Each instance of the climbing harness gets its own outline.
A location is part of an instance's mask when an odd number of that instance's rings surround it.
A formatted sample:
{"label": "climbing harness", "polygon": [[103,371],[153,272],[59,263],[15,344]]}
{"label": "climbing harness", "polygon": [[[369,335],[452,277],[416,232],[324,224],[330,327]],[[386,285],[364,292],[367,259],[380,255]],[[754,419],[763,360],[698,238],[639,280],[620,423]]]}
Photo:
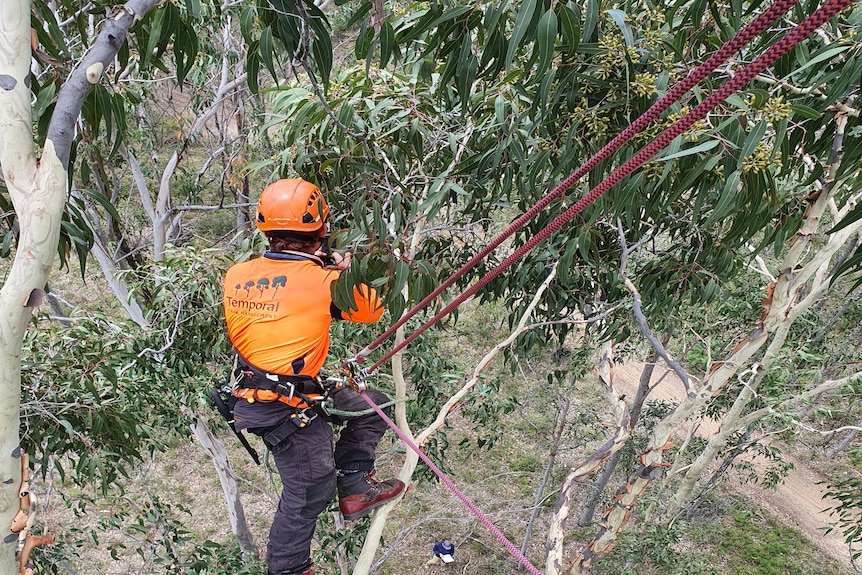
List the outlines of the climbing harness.
{"label": "climbing harness", "polygon": [[[415,340],[419,335],[489,283],[495,277],[548,237],[688,129],[728,97],[739,90],[767,67],[820,26],[851,4],[853,0],[829,0],[693,109],[609,175],[606,179],[557,217],[548,225],[401,342],[394,347],[364,372],[366,376]],[[628,128],[508,228],[429,295],[406,313],[385,332],[355,356],[354,361],[362,361],[411,317],[426,306],[502,242],[575,182],[647,124],[657,118],[660,113],[741,47],[746,44],[794,4],[796,0],[779,0],[698,68],[679,86],[671,90]],[[522,554],[387,415],[364,393],[360,393],[364,399],[393,430],[404,443],[414,451],[532,575],[541,574]]]}
{"label": "climbing harness", "polygon": [[268,373],[247,362],[239,353],[235,353],[235,360],[222,387],[209,390],[210,403],[221,415],[256,464],[261,465],[259,454],[249,442],[244,433],[236,428],[234,409],[237,401],[241,399],[249,401],[282,401],[290,411],[287,419],[278,425],[260,428],[247,428],[250,433],[260,436],[270,450],[282,442],[295,432],[308,426],[319,416],[332,423],[339,424],[342,416],[355,416],[329,408],[329,399],[332,392],[347,386],[360,393],[368,389],[367,374],[354,360],[343,360],[337,376],[322,373],[316,378],[307,375],[291,376]]}
{"label": "climbing harness", "polygon": [[[251,401],[267,401],[278,400],[292,407],[299,408],[309,407],[318,401],[318,396],[326,395],[326,390],[319,379],[305,374],[290,375],[270,373],[254,365],[235,351],[235,359],[232,374],[232,388],[234,395]],[[291,362],[294,367],[304,365],[304,358],[299,358]]]}

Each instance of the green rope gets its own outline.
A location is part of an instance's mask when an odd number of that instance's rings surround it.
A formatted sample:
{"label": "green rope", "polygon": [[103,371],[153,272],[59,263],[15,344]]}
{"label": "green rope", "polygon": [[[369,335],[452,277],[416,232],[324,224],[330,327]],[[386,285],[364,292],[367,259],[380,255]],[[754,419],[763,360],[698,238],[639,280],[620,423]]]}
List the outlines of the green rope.
{"label": "green rope", "polygon": [[[333,415],[345,417],[357,417],[370,414],[376,411],[372,408],[354,412],[350,411],[338,410],[331,407],[331,403],[327,401],[327,406],[326,408],[329,413]],[[397,400],[392,400],[382,404],[378,407],[383,408],[391,406],[397,403],[402,403],[408,401],[408,398]]]}

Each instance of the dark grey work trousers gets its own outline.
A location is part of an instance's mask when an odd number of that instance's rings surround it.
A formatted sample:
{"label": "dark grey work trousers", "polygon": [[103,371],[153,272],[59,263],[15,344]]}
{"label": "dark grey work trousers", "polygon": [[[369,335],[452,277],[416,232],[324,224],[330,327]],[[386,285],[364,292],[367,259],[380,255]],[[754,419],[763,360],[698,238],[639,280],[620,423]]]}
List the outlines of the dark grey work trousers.
{"label": "dark grey work trousers", "polygon": [[[280,476],[283,488],[270,531],[266,559],[269,572],[277,575],[297,571],[309,563],[310,549],[318,515],[325,510],[334,497],[336,489],[336,469],[367,471],[374,468],[375,449],[386,430],[387,425],[375,412],[346,419],[333,450],[332,427],[320,417],[304,428],[297,430],[272,450],[273,459]],[[253,428],[279,424],[286,417],[288,408],[282,403],[251,403],[241,400],[236,405],[237,422],[242,421],[242,426]],[[333,408],[340,411],[357,412],[370,409],[365,400],[349,387],[336,391],[332,397]],[[366,393],[379,406],[390,399],[382,392],[372,389]]]}

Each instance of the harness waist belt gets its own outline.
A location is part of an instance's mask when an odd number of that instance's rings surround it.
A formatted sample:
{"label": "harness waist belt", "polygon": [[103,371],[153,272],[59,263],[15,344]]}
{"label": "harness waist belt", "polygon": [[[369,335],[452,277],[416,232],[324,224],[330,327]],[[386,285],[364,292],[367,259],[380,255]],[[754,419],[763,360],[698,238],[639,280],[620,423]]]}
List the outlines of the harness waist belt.
{"label": "harness waist belt", "polygon": [[234,378],[233,385],[235,396],[244,397],[250,401],[255,400],[270,401],[276,399],[294,407],[308,407],[307,396],[319,396],[324,394],[324,390],[318,379],[306,374],[294,375],[274,374],[265,371],[251,364],[238,355],[233,374]]}
{"label": "harness waist belt", "polygon": [[245,370],[238,368],[235,374],[237,387],[270,391],[283,395],[290,396],[297,394],[322,394],[324,389],[316,379],[308,375],[290,376],[275,374],[266,374],[262,377],[256,374],[251,370]]}

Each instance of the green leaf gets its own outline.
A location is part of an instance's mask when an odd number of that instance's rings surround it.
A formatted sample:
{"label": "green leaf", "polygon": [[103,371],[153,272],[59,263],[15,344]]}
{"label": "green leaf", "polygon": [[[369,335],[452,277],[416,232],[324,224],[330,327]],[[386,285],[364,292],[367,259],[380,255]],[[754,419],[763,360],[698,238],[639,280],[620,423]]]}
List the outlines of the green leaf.
{"label": "green leaf", "polygon": [[[551,68],[542,79],[537,95],[536,101],[534,103],[535,108],[544,111],[550,98],[550,93],[556,77],[556,70]],[[540,161],[533,161],[537,171],[542,167]],[[538,160],[538,156],[536,156],[536,160]]]}
{"label": "green leaf", "polygon": [[691,23],[690,29],[695,30],[700,29],[703,17],[703,16],[707,14],[706,6],[707,4],[706,0],[696,0],[692,4],[683,20],[692,22]]}
{"label": "green leaf", "polygon": [[312,18],[311,23],[314,33],[314,40],[312,43],[312,55],[320,76],[320,79],[324,86],[328,86],[333,63],[332,46],[330,37],[327,29],[326,20],[319,18]]}
{"label": "green leaf", "polygon": [[266,28],[261,31],[258,48],[258,54],[261,61],[266,67],[273,78],[278,82],[278,77],[273,58],[274,49],[273,48],[273,33],[271,28]]}
{"label": "green leaf", "polygon": [[525,0],[522,4],[517,14],[512,34],[510,38],[504,66],[508,71],[516,53],[528,29],[533,17],[537,4],[537,0]]}
{"label": "green leaf", "polygon": [[191,18],[196,19],[200,18],[201,8],[200,0],[185,0],[186,9],[189,14]]}
{"label": "green leaf", "polygon": [[395,268],[394,272],[395,280],[391,293],[400,295],[408,280],[410,275],[410,271],[409,266],[404,262],[399,260],[395,262]]}
{"label": "green leaf", "polygon": [[86,195],[102,206],[114,220],[118,221],[122,220],[115,207],[108,198],[94,189],[85,188],[85,189],[80,190]]}
{"label": "green leaf", "polygon": [[242,36],[245,41],[249,45],[256,42],[256,38],[253,34],[256,20],[254,10],[246,7],[242,9],[240,16],[240,28]]}
{"label": "green leaf", "polygon": [[600,1],[598,0],[588,0],[586,4],[586,15],[583,30],[582,40],[588,42],[590,41],[597,25],[599,17]]}
{"label": "green leaf", "polygon": [[394,31],[390,22],[386,21],[382,24],[380,31],[380,67],[385,68],[392,54],[394,42]]}
{"label": "green leaf", "polygon": [[782,118],[775,127],[775,138],[772,144],[773,148],[772,156],[780,153],[781,146],[782,146],[787,135],[787,131],[789,126],[789,120],[786,118]]}
{"label": "green leaf", "polygon": [[553,60],[555,48],[557,32],[557,16],[551,8],[543,14],[540,19],[537,32],[537,42],[539,50],[539,67],[535,74],[540,77],[550,66]]}
{"label": "green leaf", "polygon": [[[35,5],[43,17],[37,21],[34,19],[31,29],[36,30],[41,45],[45,47],[46,52],[58,59],[67,60],[71,58],[66,42],[67,34],[61,30],[56,16],[52,11],[48,3],[36,2]],[[47,31],[43,30],[43,26],[47,26]]]}
{"label": "green leaf", "polygon": [[196,31],[189,25],[183,22],[177,31],[174,43],[174,52],[177,80],[179,83],[183,83],[187,74],[191,69],[197,57],[199,49],[198,37]]}
{"label": "green leaf", "polygon": [[678,152],[672,153],[657,159],[664,161],[706,152],[718,146],[720,140],[714,139],[682,150]]}
{"label": "green leaf", "polygon": [[495,31],[499,20],[501,16],[505,11],[509,4],[509,0],[503,0],[497,5],[489,5],[486,9],[483,27],[488,31]]}
{"label": "green leaf", "polygon": [[57,91],[57,84],[53,82],[48,82],[39,89],[35,102],[32,105],[32,111],[34,119],[42,117],[47,109],[52,104]]}
{"label": "green leaf", "polygon": [[2,246],[0,246],[0,256],[4,257],[4,258],[9,256],[11,250],[11,246],[12,242],[15,237],[14,232],[10,231],[5,234],[3,239]]}
{"label": "green leaf", "polygon": [[770,96],[769,91],[762,89],[749,89],[747,93],[754,97],[752,98],[750,106],[756,109],[762,108]]}
{"label": "green leaf", "polygon": [[750,107],[746,103],[743,97],[739,93],[735,93],[728,97],[725,101],[727,104],[735,107],[741,110],[746,111],[750,111]]}
{"label": "green leaf", "polygon": [[461,97],[462,109],[465,112],[476,76],[478,67],[478,60],[472,52],[472,35],[468,32],[464,36],[460,53],[453,53],[453,57],[457,57],[456,72],[456,81],[459,93]]}
{"label": "green leaf", "polygon": [[821,62],[832,59],[839,54],[851,48],[851,45],[846,45],[826,47],[807,62],[800,66],[793,69],[792,75],[797,75],[808,68],[813,66]]}
{"label": "green leaf", "polygon": [[257,49],[257,45],[253,43],[248,46],[248,54],[246,60],[247,81],[251,94],[259,94],[259,81],[260,59],[259,53]]}
{"label": "green leaf", "polygon": [[495,99],[494,103],[496,123],[501,126],[503,126],[506,124],[507,116],[506,109],[507,111],[507,103],[502,94],[498,94]]}
{"label": "green leaf", "polygon": [[560,5],[559,10],[559,21],[567,46],[567,55],[571,56],[576,52],[580,43],[580,22],[579,15],[567,5]]}
{"label": "green leaf", "polygon": [[150,22],[148,42],[141,56],[141,66],[146,68],[159,42],[163,27],[167,8],[154,11]]}
{"label": "green leaf", "polygon": [[794,102],[792,102],[791,107],[794,117],[799,116],[806,119],[818,119],[822,117],[822,113],[808,106]]}
{"label": "green leaf", "polygon": [[442,24],[457,19],[470,12],[474,9],[473,5],[467,5],[463,6],[459,6],[455,8],[445,10],[443,14],[427,26],[431,29],[438,27]]}
{"label": "green leaf", "polygon": [[737,169],[741,168],[744,159],[752,154],[756,147],[763,139],[769,124],[766,120],[760,120],[748,134],[741,150],[737,164]]}
{"label": "green leaf", "polygon": [[374,30],[368,27],[365,20],[361,25],[355,39],[354,46],[354,56],[359,60],[364,59],[371,49],[374,37]]}
{"label": "green leaf", "polygon": [[[840,265],[838,267],[834,272],[832,277],[829,283],[834,283],[838,278],[850,272],[856,271],[862,268],[862,248],[857,248],[857,249],[853,256],[849,258]],[[862,276],[851,288],[851,291],[856,289],[862,282]]]}
{"label": "green leaf", "polygon": [[842,220],[827,232],[827,235],[839,231],[852,224],[862,219],[862,203],[855,206]]}
{"label": "green leaf", "polygon": [[735,203],[739,191],[740,177],[740,173],[738,169],[732,173],[726,180],[718,202],[710,215],[706,220],[705,225],[709,225],[723,218],[731,212]]}
{"label": "green leaf", "polygon": [[612,9],[605,12],[610,15],[620,30],[625,40],[627,46],[634,46],[634,36],[632,31],[626,20],[627,15],[622,10]]}

